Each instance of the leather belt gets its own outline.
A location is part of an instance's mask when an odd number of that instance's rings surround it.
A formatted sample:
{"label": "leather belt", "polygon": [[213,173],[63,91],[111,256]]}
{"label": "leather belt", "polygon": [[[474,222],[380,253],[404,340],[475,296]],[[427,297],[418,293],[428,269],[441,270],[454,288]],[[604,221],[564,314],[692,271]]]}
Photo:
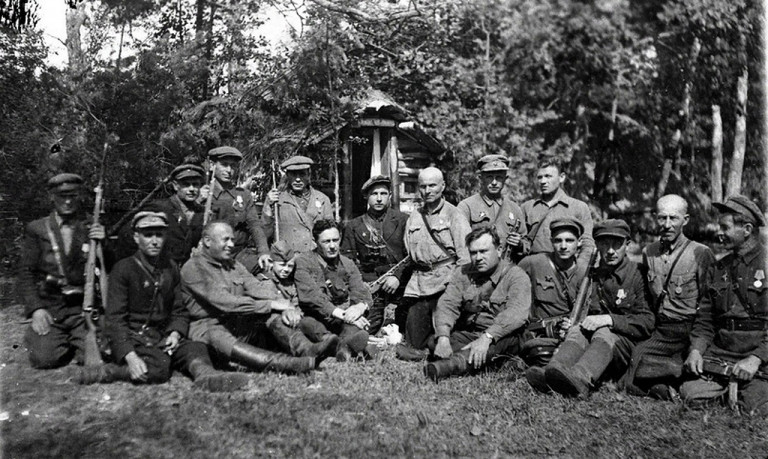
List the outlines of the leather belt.
{"label": "leather belt", "polygon": [[764,319],[749,319],[727,318],[718,320],[717,324],[719,328],[731,331],[763,331],[768,330],[768,320]]}
{"label": "leather belt", "polygon": [[413,264],[414,270],[419,271],[430,271],[456,262],[459,258],[455,257],[448,257],[433,263],[418,262]]}

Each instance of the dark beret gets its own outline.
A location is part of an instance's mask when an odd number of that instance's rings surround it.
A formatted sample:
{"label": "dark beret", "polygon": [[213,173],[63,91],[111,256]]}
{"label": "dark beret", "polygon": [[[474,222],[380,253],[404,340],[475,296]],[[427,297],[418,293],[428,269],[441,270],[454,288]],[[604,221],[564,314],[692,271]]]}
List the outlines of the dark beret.
{"label": "dark beret", "polygon": [[722,212],[735,213],[743,216],[749,221],[753,222],[757,227],[765,226],[765,219],[759,207],[753,201],[742,195],[735,195],[730,197],[724,203],[714,203],[713,206]]}
{"label": "dark beret", "polygon": [[56,192],[79,190],[83,182],[82,176],[72,173],[60,173],[50,178],[47,183],[47,187],[49,191]]}
{"label": "dark beret", "polygon": [[614,237],[629,238],[631,234],[629,225],[624,220],[618,219],[609,219],[595,224],[593,231],[593,238],[596,239],[600,237],[606,237],[610,236]]}
{"label": "dark beret", "polygon": [[565,217],[553,220],[550,224],[550,231],[553,235],[558,229],[568,229],[573,230],[577,237],[581,237],[583,233],[584,229],[582,223],[577,220],[577,219],[569,217]]}
{"label": "dark beret", "polygon": [[361,190],[364,195],[375,185],[385,185],[391,189],[391,180],[389,177],[381,175],[377,175],[370,178],[362,185]]}
{"label": "dark beret", "polygon": [[237,149],[233,147],[229,146],[221,146],[209,150],[208,155],[210,159],[215,160],[221,159],[227,157],[235,158],[238,160],[242,160],[243,156],[241,152]]}

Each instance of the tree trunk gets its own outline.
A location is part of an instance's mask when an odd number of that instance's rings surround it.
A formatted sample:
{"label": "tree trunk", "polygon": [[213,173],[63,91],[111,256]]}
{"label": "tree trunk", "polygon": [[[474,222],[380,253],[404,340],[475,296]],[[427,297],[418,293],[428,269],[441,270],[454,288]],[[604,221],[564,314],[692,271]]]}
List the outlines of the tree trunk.
{"label": "tree trunk", "polygon": [[720,105],[712,105],[712,121],[713,125],[712,140],[712,156],[710,172],[711,186],[711,197],[713,202],[721,202],[723,199],[723,187],[722,180],[723,158],[722,144],[723,140],[722,122],[720,109]]}
{"label": "tree trunk", "polygon": [[741,193],[742,175],[745,155],[746,143],[746,117],[749,77],[748,70],[745,66],[737,82],[737,94],[736,121],[734,139],[734,149],[732,158],[730,164],[725,196],[728,197]]}
{"label": "tree trunk", "polygon": [[80,1],[75,8],[71,7],[66,10],[66,42],[69,64],[69,71],[74,75],[81,75],[86,69],[86,61],[82,46],[80,30],[86,18],[85,9],[85,2]]}
{"label": "tree trunk", "polygon": [[699,38],[695,37],[690,50],[687,68],[687,77],[684,86],[683,100],[680,111],[680,126],[673,137],[675,141],[674,149],[675,153],[674,170],[677,176],[681,175],[682,152],[684,144],[690,144],[689,129],[691,112],[690,108],[693,76],[696,70],[696,64],[701,48],[701,44]]}

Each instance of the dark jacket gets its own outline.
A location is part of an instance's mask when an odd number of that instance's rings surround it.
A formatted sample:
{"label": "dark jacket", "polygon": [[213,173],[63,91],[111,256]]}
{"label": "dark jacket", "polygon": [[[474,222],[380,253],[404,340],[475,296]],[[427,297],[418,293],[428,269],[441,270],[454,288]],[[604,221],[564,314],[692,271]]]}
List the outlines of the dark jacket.
{"label": "dark jacket", "polygon": [[[383,217],[381,228],[381,236],[387,247],[378,250],[369,230],[364,221],[364,215],[354,218],[346,225],[341,246],[341,253],[351,259],[357,264],[365,282],[371,282],[387,271],[394,265],[407,256],[404,239],[405,228],[409,215],[389,207]],[[400,268],[395,275],[404,286],[404,275],[408,274],[404,268]]]}

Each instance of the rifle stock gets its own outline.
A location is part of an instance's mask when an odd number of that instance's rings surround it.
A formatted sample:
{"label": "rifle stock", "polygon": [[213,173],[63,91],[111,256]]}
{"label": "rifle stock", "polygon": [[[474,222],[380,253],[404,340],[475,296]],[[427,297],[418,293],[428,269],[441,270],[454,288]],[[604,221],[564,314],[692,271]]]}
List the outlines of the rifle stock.
{"label": "rifle stock", "polygon": [[365,284],[369,289],[372,295],[375,295],[380,289],[383,284],[384,280],[388,277],[392,275],[399,269],[404,266],[408,264],[411,260],[410,256],[406,256],[406,257],[393,266],[387,271],[375,280]]}
{"label": "rifle stock", "polygon": [[579,325],[585,318],[589,309],[588,301],[591,294],[591,281],[590,272],[596,262],[598,251],[595,249],[591,254],[584,277],[581,282],[573,308],[569,317],[572,326]]}
{"label": "rifle stock", "polygon": [[208,194],[205,205],[203,220],[203,226],[207,225],[210,220],[212,208],[213,192],[213,188],[215,183],[216,177],[215,178],[216,170],[216,162],[210,169],[209,189]]}
{"label": "rifle stock", "polygon": [[[727,361],[718,359],[705,357],[703,360],[703,372],[711,375],[729,379],[733,376],[733,372],[734,364]],[[755,374],[753,378],[768,381],[768,373],[758,370]]]}
{"label": "rifle stock", "polygon": [[[280,240],[279,229],[279,205],[276,201],[273,205],[274,234],[274,241],[276,242]],[[276,165],[274,160],[272,160],[272,175],[273,189],[277,189],[278,187],[276,172]]]}

